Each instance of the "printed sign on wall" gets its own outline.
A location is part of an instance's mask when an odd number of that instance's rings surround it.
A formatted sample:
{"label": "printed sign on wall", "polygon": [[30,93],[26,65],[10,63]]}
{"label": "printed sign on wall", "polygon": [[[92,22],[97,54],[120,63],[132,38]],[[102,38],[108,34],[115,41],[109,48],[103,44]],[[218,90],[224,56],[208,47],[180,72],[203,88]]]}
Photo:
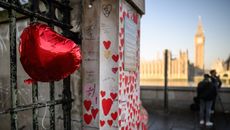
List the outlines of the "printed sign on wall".
{"label": "printed sign on wall", "polygon": [[132,21],[134,20],[130,19],[126,16],[124,20],[124,40],[125,44],[124,53],[124,69],[127,71],[134,71],[136,70],[137,58],[136,54],[137,48],[137,25]]}

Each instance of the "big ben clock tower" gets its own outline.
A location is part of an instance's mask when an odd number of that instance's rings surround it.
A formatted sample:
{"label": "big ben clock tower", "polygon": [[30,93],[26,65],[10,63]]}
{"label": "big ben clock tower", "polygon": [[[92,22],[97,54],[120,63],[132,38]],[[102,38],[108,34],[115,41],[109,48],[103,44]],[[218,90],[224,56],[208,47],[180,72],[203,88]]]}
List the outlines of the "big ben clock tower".
{"label": "big ben clock tower", "polygon": [[194,64],[196,68],[201,69],[199,70],[204,70],[204,48],[205,38],[202,25],[201,18],[199,15],[199,20],[198,24],[197,31],[194,38],[195,46],[195,64]]}

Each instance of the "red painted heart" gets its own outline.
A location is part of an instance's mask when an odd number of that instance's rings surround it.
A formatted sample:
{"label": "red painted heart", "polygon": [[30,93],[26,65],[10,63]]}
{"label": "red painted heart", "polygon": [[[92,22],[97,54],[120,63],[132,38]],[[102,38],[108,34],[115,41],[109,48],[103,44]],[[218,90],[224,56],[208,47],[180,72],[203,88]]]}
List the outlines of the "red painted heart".
{"label": "red painted heart", "polygon": [[119,46],[119,52],[122,52],[122,48],[123,47]]}
{"label": "red painted heart", "polygon": [[126,12],[124,10],[123,15],[123,19],[126,15]]}
{"label": "red painted heart", "polygon": [[128,19],[130,17],[128,12],[127,15]]}
{"label": "red painted heart", "polygon": [[117,93],[110,93],[111,98],[114,100],[116,99],[117,95]]}
{"label": "red painted heart", "polygon": [[119,55],[112,55],[112,59],[116,62],[118,61],[119,57]]}
{"label": "red painted heart", "polygon": [[57,33],[51,28],[48,25],[39,23],[31,23],[28,27],[24,29],[20,37],[19,51],[20,55],[20,60],[23,67],[25,71],[33,80],[38,81],[47,82],[52,81],[56,81],[67,77],[71,74],[76,70],[80,68],[81,60],[81,56],[80,47],[75,43],[71,40]]}
{"label": "red painted heart", "polygon": [[121,122],[123,121],[119,120],[118,123],[119,126],[121,126]]}
{"label": "red painted heart", "polygon": [[124,44],[124,38],[122,38],[121,40],[120,38],[120,43],[123,48]]}
{"label": "red painted heart", "polygon": [[140,126],[140,122],[136,122],[137,127],[139,130]]}
{"label": "red painted heart", "polygon": [[111,113],[111,116],[113,120],[116,120],[117,118],[117,112],[113,112],[115,113]]}
{"label": "red painted heart", "polygon": [[123,77],[121,73],[120,75],[120,80],[122,80],[122,76]]}
{"label": "red painted heart", "polygon": [[120,96],[122,93],[122,91],[120,89],[119,92]]}
{"label": "red painted heart", "polygon": [[122,87],[122,82],[119,82],[119,86]]}
{"label": "red painted heart", "polygon": [[107,98],[109,99],[103,99],[102,102],[102,106],[104,114],[104,115],[108,115],[108,113],[109,113],[113,102],[111,98]]}
{"label": "red painted heart", "polygon": [[130,95],[131,99],[133,98],[133,95]]}
{"label": "red painted heart", "polygon": [[99,108],[94,108],[96,109],[92,109],[91,112],[94,119],[95,119],[99,110],[97,109]]}
{"label": "red painted heart", "polygon": [[135,77],[132,77],[132,83],[134,83],[135,79]]}
{"label": "red painted heart", "polygon": [[135,24],[138,24],[138,14],[133,14],[133,20]]}
{"label": "red painted heart", "polygon": [[119,115],[121,115],[121,108],[119,108],[118,111]]}
{"label": "red painted heart", "polygon": [[121,28],[121,33],[124,34],[124,28]]}
{"label": "red painted heart", "polygon": [[109,49],[111,45],[111,41],[103,41],[104,47],[107,49]]}
{"label": "red painted heart", "polygon": [[120,21],[122,24],[123,20],[123,17],[120,17]]}
{"label": "red painted heart", "polygon": [[128,76],[125,76],[125,85],[129,84],[128,83]]}
{"label": "red painted heart", "polygon": [[85,100],[84,103],[84,105],[87,111],[89,111],[90,108],[92,103],[91,104],[91,100]]}
{"label": "red painted heart", "polygon": [[86,124],[90,124],[91,120],[92,120],[92,116],[88,114],[84,114],[84,120]]}
{"label": "red painted heart", "polygon": [[105,91],[101,91],[100,93],[102,97],[104,97],[106,93]]}
{"label": "red painted heart", "polygon": [[113,120],[107,120],[108,125],[111,127],[113,123]]}
{"label": "red painted heart", "polygon": [[112,71],[115,75],[118,69],[118,67],[114,67],[113,69],[112,67]]}
{"label": "red painted heart", "polygon": [[129,87],[126,88],[127,93],[129,93]]}
{"label": "red painted heart", "polygon": [[123,54],[123,52],[118,53],[120,54],[120,60],[122,60]]}
{"label": "red painted heart", "polygon": [[100,120],[100,126],[103,127],[105,123],[105,121],[104,120]]}
{"label": "red painted heart", "polygon": [[132,93],[134,91],[134,87],[131,83],[130,90]]}

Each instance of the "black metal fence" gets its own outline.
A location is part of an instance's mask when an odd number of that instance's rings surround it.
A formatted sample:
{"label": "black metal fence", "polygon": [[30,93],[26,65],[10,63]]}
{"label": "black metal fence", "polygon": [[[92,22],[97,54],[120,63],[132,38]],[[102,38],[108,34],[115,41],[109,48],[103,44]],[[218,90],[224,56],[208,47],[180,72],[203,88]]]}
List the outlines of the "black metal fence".
{"label": "black metal fence", "polygon": [[[70,14],[71,8],[69,5],[69,0],[0,0],[0,7],[8,11],[8,19],[6,20],[9,24],[10,54],[10,82],[11,106],[10,108],[0,112],[0,114],[5,114],[10,113],[11,117],[11,130],[18,130],[18,112],[32,109],[33,129],[38,130],[39,129],[38,122],[38,109],[40,108],[49,107],[50,119],[50,125],[49,130],[55,130],[55,105],[62,104],[63,116],[64,130],[71,130],[71,105],[72,101],[70,87],[70,77],[63,80],[63,86],[62,99],[55,99],[55,86],[54,82],[49,82],[50,92],[50,101],[45,102],[39,102],[38,97],[38,84],[33,82],[32,87],[32,103],[25,105],[18,105],[18,96],[17,73],[17,66],[16,29],[16,20],[20,18],[30,18],[31,22],[41,21],[46,23],[53,27],[55,26],[61,28],[63,35],[72,39],[71,37],[74,33],[69,30],[73,27],[70,24]],[[76,34],[73,40],[77,41],[76,40]],[[20,16],[17,15],[19,12]]]}

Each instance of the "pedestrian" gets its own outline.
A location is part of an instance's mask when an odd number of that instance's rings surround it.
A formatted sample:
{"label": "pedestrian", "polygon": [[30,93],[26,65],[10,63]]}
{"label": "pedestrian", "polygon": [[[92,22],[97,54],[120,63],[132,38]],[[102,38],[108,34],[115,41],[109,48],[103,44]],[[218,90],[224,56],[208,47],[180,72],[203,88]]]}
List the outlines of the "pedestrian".
{"label": "pedestrian", "polygon": [[213,100],[212,109],[211,113],[213,114],[215,112],[215,108],[216,100],[217,96],[220,96],[218,94],[219,90],[221,87],[222,83],[219,77],[218,75],[217,77],[217,73],[215,69],[214,69],[210,71],[211,79],[212,84],[215,86],[217,93],[214,99]]}
{"label": "pedestrian", "polygon": [[209,75],[208,74],[204,74],[204,79],[198,83],[197,92],[197,97],[199,98],[200,102],[200,124],[203,125],[205,123],[206,126],[213,126],[213,124],[210,120],[211,114],[211,109],[213,101],[217,92],[215,87],[213,85],[211,81],[211,79]]}

